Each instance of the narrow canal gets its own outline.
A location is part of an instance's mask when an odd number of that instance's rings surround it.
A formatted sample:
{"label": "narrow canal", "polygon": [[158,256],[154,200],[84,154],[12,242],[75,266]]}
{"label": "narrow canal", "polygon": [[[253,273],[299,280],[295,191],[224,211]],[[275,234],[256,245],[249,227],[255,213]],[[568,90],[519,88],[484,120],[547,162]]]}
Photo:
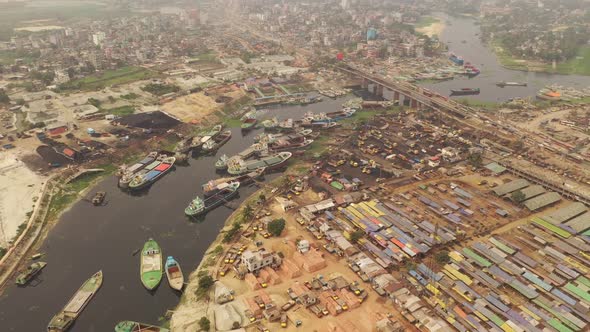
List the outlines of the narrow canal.
{"label": "narrow canal", "polygon": [[[518,97],[534,97],[540,89],[548,85],[555,84],[577,88],[588,87],[590,83],[590,76],[570,75],[563,75],[517,71],[503,68],[492,50],[480,41],[479,37],[481,30],[474,19],[462,17],[450,17],[443,14],[437,14],[446,25],[439,39],[449,46],[449,51],[463,57],[466,62],[470,62],[481,70],[481,74],[471,79],[465,77],[433,84],[419,84],[447,96],[451,89],[472,88],[480,88],[481,92],[479,95],[467,96],[459,96],[456,98],[471,98],[484,101],[501,102]],[[502,81],[524,82],[528,83],[528,87],[507,87],[503,88],[497,87],[496,83]]]}
{"label": "narrow canal", "polygon": [[[232,211],[224,205],[208,213],[202,223],[190,222],[183,214],[184,209],[196,194],[202,194],[201,185],[211,179],[219,177],[214,168],[214,163],[221,154],[233,155],[249,146],[260,129],[252,131],[243,137],[239,128],[234,128],[232,139],[214,156],[205,156],[190,160],[190,166],[176,166],[174,170],[155,183],[143,195],[131,195],[119,190],[116,177],[107,177],[90,191],[106,191],[108,204],[103,207],[96,207],[85,201],[78,202],[64,214],[59,222],[49,233],[40,250],[46,254],[42,259],[49,264],[39,276],[37,285],[24,288],[9,286],[0,299],[0,331],[36,332],[44,331],[52,316],[59,312],[83,282],[98,270],[102,270],[104,274],[103,286],[81,315],[70,331],[79,332],[102,332],[113,331],[114,325],[121,320],[132,320],[156,324],[159,317],[178,303],[179,295],[170,289],[165,278],[155,292],[151,293],[144,289],[139,278],[139,255],[131,255],[151,236],[161,245],[164,256],[172,255],[179,261],[186,274],[192,272]],[[265,117],[276,116],[280,119],[291,118],[298,119],[306,112],[331,112],[339,110],[343,101],[350,97],[327,99],[317,104],[272,108]],[[234,206],[257,189],[250,187],[239,189],[240,198],[231,202]]]}

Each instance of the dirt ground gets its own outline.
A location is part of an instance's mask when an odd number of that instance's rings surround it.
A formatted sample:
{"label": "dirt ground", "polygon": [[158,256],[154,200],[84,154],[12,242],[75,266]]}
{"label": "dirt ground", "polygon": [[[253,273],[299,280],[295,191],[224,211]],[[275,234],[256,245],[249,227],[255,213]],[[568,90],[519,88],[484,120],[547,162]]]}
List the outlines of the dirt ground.
{"label": "dirt ground", "polygon": [[[182,96],[170,102],[164,104],[161,108],[166,112],[174,116],[180,120],[189,123],[194,121],[201,122],[203,118],[210,116],[223,107],[224,103],[217,103],[214,99],[218,96],[212,95],[208,96],[203,92],[198,92],[186,96]],[[244,95],[243,91],[237,90],[222,95],[235,99],[236,99]]]}

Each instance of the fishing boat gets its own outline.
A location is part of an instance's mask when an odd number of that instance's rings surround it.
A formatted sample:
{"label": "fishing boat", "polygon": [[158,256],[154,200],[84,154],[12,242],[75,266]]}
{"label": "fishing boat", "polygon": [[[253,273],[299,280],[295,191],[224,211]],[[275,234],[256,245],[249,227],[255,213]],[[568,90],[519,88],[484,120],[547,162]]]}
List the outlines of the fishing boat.
{"label": "fishing boat", "polygon": [[162,277],[163,270],[162,261],[162,255],[160,247],[156,241],[150,238],[144,245],[141,253],[140,270],[140,275],[142,283],[147,290],[152,290],[160,284]]}
{"label": "fishing boat", "polygon": [[517,86],[525,87],[529,84],[525,82],[510,82],[500,81],[502,82],[497,82],[496,84],[498,87]]}
{"label": "fishing boat", "polygon": [[262,159],[248,160],[246,161],[240,158],[233,158],[228,161],[228,173],[234,175],[238,175],[248,173],[265,166],[267,171],[279,168],[285,165],[288,160],[292,155],[293,153],[286,151],[276,154],[261,158]]}
{"label": "fishing boat", "polygon": [[461,89],[451,89],[451,95],[476,95],[480,93],[480,89],[478,88],[463,88]]}
{"label": "fishing boat", "polygon": [[106,192],[102,191],[98,191],[100,192],[96,192],[92,200],[93,205],[98,206],[102,204],[106,196]]}
{"label": "fishing boat", "polygon": [[201,214],[209,211],[221,205],[226,202],[237,194],[237,190],[241,184],[238,182],[233,182],[228,184],[223,188],[222,188],[212,195],[203,199],[198,196],[194,199],[191,202],[187,208],[185,208],[185,214],[192,217],[197,216]]}
{"label": "fishing boat", "polygon": [[119,187],[123,188],[127,188],[134,175],[152,163],[156,160],[158,156],[158,152],[150,152],[146,157],[137,163],[131,166],[120,171]]}
{"label": "fishing boat", "polygon": [[218,170],[223,170],[227,169],[227,162],[229,158],[228,157],[226,154],[223,154],[215,163],[215,169]]}
{"label": "fishing boat", "polygon": [[61,311],[51,319],[47,327],[47,332],[61,332],[66,331],[70,327],[97,292],[101,286],[103,281],[103,275],[102,271],[98,271],[82,285]]}
{"label": "fishing boat", "polygon": [[213,137],[203,144],[202,149],[205,152],[210,152],[215,151],[228,142],[231,137],[232,134],[231,130],[227,130]]}
{"label": "fishing boat", "polygon": [[209,181],[202,186],[205,198],[206,197],[210,196],[223,188],[228,184],[234,182],[238,182],[242,187],[251,183],[256,179],[261,177],[264,173],[266,169],[264,166],[260,168],[247,174],[233,177],[221,178]]}
{"label": "fishing boat", "polygon": [[179,291],[183,288],[184,282],[184,277],[181,269],[178,263],[172,256],[168,256],[165,264],[165,268],[167,277],[170,287],[174,289]]}
{"label": "fishing boat", "polygon": [[134,190],[139,190],[146,187],[150,185],[156,181],[161,177],[170,171],[176,160],[176,157],[165,157],[153,163],[153,167],[150,165],[148,166],[133,178],[129,184],[129,189]]}
{"label": "fishing boat", "polygon": [[169,332],[170,330],[166,328],[156,326],[132,321],[120,321],[115,327],[115,332]]}
{"label": "fishing boat", "polygon": [[16,279],[16,284],[20,286],[24,286],[38,274],[47,264],[48,263],[44,262],[39,261],[41,262],[36,262],[31,264],[27,269],[18,275]]}
{"label": "fishing boat", "polygon": [[243,120],[241,124],[241,129],[244,130],[249,130],[253,128],[256,124],[258,120],[255,118],[247,118]]}

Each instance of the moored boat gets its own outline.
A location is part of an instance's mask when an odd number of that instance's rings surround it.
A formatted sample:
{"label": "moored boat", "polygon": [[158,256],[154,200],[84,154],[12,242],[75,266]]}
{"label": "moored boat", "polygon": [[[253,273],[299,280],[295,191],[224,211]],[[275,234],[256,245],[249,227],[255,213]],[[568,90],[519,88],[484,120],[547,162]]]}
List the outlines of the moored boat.
{"label": "moored boat", "polygon": [[30,265],[27,269],[18,275],[16,279],[16,284],[20,286],[24,286],[38,274],[47,264],[46,262],[35,262]]}
{"label": "moored boat", "polygon": [[265,120],[261,122],[261,126],[266,130],[268,130],[275,129],[277,126],[278,128],[279,123],[278,119],[276,117],[274,118]]}
{"label": "moored boat", "polygon": [[149,166],[141,172],[134,176],[132,180],[129,183],[129,189],[134,190],[138,190],[146,187],[150,185],[156,181],[171,170],[176,160],[176,157],[165,157],[155,163],[154,161],[154,166],[148,169]]}
{"label": "moored boat", "polygon": [[215,168],[218,170],[223,170],[227,169],[227,162],[229,158],[228,158],[226,154],[223,154],[215,163]]}
{"label": "moored boat", "polygon": [[231,130],[227,130],[213,137],[209,140],[203,144],[202,149],[205,152],[209,152],[214,151],[218,149],[230,140],[232,134]]}
{"label": "moored boat", "polygon": [[245,185],[252,183],[256,179],[260,177],[264,174],[266,167],[262,167],[248,174],[233,177],[221,178],[209,181],[202,186],[205,197],[209,196],[217,192],[223,188],[228,184],[234,182],[239,182],[242,187]]}
{"label": "moored boat", "polygon": [[176,260],[172,256],[168,256],[166,261],[165,268],[167,277],[170,287],[174,289],[179,291],[183,289],[184,283],[184,277],[180,266]]}
{"label": "moored boat", "polygon": [[498,82],[495,84],[499,87],[514,86],[520,86],[525,87],[529,84],[525,82],[507,82],[501,81],[503,82]]}
{"label": "moored boat", "polygon": [[70,327],[97,292],[101,286],[103,281],[103,275],[102,271],[98,271],[82,285],[61,311],[51,319],[47,327],[47,332],[61,332],[66,331]]}
{"label": "moored boat", "polygon": [[158,156],[158,152],[150,152],[145,158],[133,165],[120,171],[119,187],[123,188],[127,188],[129,183],[132,179],[134,174],[138,173],[140,171],[148,165],[154,162]]}
{"label": "moored boat", "polygon": [[160,284],[163,272],[161,248],[156,241],[150,238],[144,245],[141,253],[140,268],[140,275],[142,283],[147,290],[152,290]]}
{"label": "moored boat", "polygon": [[121,321],[114,328],[115,332],[169,332],[170,330],[166,328],[156,326],[148,324],[131,321]]}
{"label": "moored boat", "polygon": [[561,100],[561,93],[557,91],[550,90],[544,91],[542,89],[542,91],[538,93],[536,97],[539,99],[551,101],[556,101]]}
{"label": "moored boat", "polygon": [[270,142],[268,146],[270,151],[278,152],[290,150],[301,149],[309,146],[314,140],[308,139],[302,135],[296,134],[294,135],[286,135],[276,138],[271,142]]}
{"label": "moored boat", "polygon": [[351,108],[343,108],[342,110],[334,112],[325,113],[321,113],[317,114],[309,112],[305,114],[302,120],[303,125],[309,125],[313,124],[334,122],[342,120],[350,117],[355,114],[356,110]]}
{"label": "moored boat", "polygon": [[228,161],[228,173],[234,175],[238,175],[247,173],[255,170],[262,167],[265,167],[267,171],[274,169],[279,168],[285,165],[288,160],[292,155],[293,153],[286,151],[258,159],[245,161],[240,158],[233,158]]}
{"label": "moored boat", "polygon": [[456,56],[454,53],[450,53],[449,56],[449,60],[451,60],[454,64],[462,66],[464,63],[464,59],[462,57]]}
{"label": "moored boat", "polygon": [[96,192],[92,200],[93,205],[97,206],[102,204],[106,196],[106,192],[102,191],[98,191],[100,192]]}
{"label": "moored boat", "polygon": [[451,89],[451,95],[475,95],[480,93],[480,89],[478,88],[463,88],[461,89]]}
{"label": "moored boat", "polygon": [[257,123],[257,119],[255,118],[247,118],[242,121],[241,128],[243,130],[249,130],[253,128],[256,124]]}
{"label": "moored boat", "polygon": [[194,199],[191,202],[185,209],[185,214],[192,217],[197,216],[201,214],[209,211],[219,206],[235,196],[240,185],[240,182],[233,182],[228,184],[223,188],[219,189],[216,193],[204,199],[198,196]]}

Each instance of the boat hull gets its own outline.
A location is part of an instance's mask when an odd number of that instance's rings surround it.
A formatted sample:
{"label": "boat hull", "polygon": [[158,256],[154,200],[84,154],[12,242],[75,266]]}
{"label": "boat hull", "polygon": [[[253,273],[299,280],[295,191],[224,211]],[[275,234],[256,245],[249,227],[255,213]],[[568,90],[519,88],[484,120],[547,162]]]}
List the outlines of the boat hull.
{"label": "boat hull", "polygon": [[227,201],[234,198],[238,194],[237,190],[239,186],[234,189],[225,189],[228,191],[215,194],[206,198],[203,202],[202,208],[197,209],[191,208],[191,206],[187,207],[184,211],[186,215],[190,217],[194,217],[205,213],[221,205]]}
{"label": "boat hull", "polygon": [[26,286],[34,277],[40,273],[43,268],[48,264],[44,262],[35,262],[28,267],[27,270],[19,275],[16,280],[16,284],[20,286]]}
{"label": "boat hull", "polygon": [[141,253],[140,270],[140,275],[141,281],[144,287],[149,290],[155,289],[161,282],[163,270],[162,257],[161,249],[157,242],[150,238],[145,244]]}
{"label": "boat hull", "polygon": [[[149,173],[142,175],[142,181],[136,182],[132,180],[129,184],[128,189],[131,190],[140,190],[149,186],[166,174],[171,171],[177,158],[171,157],[166,159],[168,160],[162,162],[159,166],[163,164],[167,164],[170,166],[165,169],[161,171],[153,177],[146,179]],[[151,172],[155,170],[149,171]]]}
{"label": "boat hull", "polygon": [[478,89],[474,89],[472,90],[451,90],[451,95],[455,96],[464,95],[476,95],[480,94],[480,90]]}
{"label": "boat hull", "polygon": [[168,281],[171,288],[178,291],[181,291],[184,285],[184,277],[182,271],[178,262],[171,257],[168,257],[165,268]]}

